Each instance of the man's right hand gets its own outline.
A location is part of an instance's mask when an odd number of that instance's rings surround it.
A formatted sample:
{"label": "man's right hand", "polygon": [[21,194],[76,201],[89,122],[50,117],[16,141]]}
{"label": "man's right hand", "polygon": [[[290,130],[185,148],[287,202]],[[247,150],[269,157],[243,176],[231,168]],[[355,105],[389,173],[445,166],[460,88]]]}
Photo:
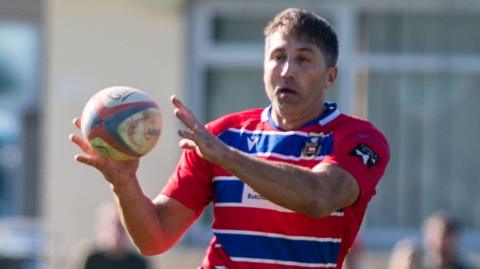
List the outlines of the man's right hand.
{"label": "man's right hand", "polygon": [[[75,134],[70,134],[69,139],[78,146],[84,154],[79,154],[75,155],[75,159],[79,162],[96,168],[103,174],[107,181],[115,187],[120,187],[125,184],[136,178],[136,174],[139,164],[139,159],[123,161],[119,161],[105,158],[95,153],[84,139]],[[80,119],[78,118],[73,119],[73,124],[80,130]]]}
{"label": "man's right hand", "polygon": [[[164,252],[173,246],[196,219],[196,215],[194,211],[174,199],[160,193],[153,201],[144,194],[136,177],[136,172],[139,166],[139,159],[124,161],[111,160],[103,157],[95,153],[89,146],[85,139],[75,134],[70,134],[70,140],[78,146],[83,153],[75,155],[75,159],[84,164],[94,167],[99,170],[110,184],[115,195],[118,209],[121,216],[122,222],[139,251],[144,255],[155,255]],[[80,130],[80,119],[76,118],[72,121],[76,127]]]}

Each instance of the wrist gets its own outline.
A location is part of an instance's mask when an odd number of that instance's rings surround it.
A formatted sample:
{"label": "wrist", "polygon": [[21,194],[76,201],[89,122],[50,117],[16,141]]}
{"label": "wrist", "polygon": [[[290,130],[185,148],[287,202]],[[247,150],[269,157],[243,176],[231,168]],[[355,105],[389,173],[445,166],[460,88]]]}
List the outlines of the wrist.
{"label": "wrist", "polygon": [[137,179],[134,175],[133,177],[123,181],[115,184],[111,183],[110,186],[115,195],[119,197],[125,197],[136,193],[140,191],[141,193],[141,189]]}
{"label": "wrist", "polygon": [[219,159],[217,164],[221,167],[227,170],[231,170],[235,164],[238,156],[240,153],[238,150],[232,147],[227,147],[227,150],[222,155]]}

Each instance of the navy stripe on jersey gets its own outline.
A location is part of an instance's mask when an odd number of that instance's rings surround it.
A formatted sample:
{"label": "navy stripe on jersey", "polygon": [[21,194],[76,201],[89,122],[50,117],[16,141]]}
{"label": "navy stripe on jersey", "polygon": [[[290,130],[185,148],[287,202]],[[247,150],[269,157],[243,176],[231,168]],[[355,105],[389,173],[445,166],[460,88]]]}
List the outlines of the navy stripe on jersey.
{"label": "navy stripe on jersey", "polygon": [[338,257],[341,240],[333,238],[322,238],[295,236],[289,236],[267,233],[229,230],[214,230],[214,233],[223,248],[234,261],[249,261],[282,264],[289,264],[310,267],[315,266],[322,267],[334,267]]}
{"label": "navy stripe on jersey", "polygon": [[213,183],[214,186],[215,200],[216,203],[242,203],[242,198],[244,187],[244,183],[239,180],[214,180]]}
{"label": "navy stripe on jersey", "polygon": [[[333,136],[331,133],[326,135],[314,134],[310,134],[303,132],[291,131],[287,132],[269,131],[252,131],[241,129],[229,128],[218,136],[223,142],[244,152],[262,156],[271,155],[282,158],[292,159],[320,159],[324,156],[328,155],[332,152],[333,146]],[[318,143],[321,148],[316,156],[302,156],[302,152],[306,144],[313,142]]]}
{"label": "navy stripe on jersey", "polygon": [[[215,207],[250,207],[287,212],[294,212],[286,208],[282,207],[267,200],[257,193],[250,187],[234,176],[221,176],[213,178],[214,193],[215,197],[214,204]],[[339,209],[331,213],[329,216],[344,217],[344,209]]]}

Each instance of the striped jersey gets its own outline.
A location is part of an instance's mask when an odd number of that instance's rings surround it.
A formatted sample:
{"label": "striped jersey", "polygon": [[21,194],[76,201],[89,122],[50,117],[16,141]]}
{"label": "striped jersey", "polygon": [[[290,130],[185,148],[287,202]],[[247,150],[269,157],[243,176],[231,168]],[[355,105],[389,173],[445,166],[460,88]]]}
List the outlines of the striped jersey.
{"label": "striped jersey", "polygon": [[375,192],[375,188],[383,174],[389,159],[389,151],[388,144],[383,134],[367,121],[340,113],[335,103],[326,103],[326,111],[316,119],[309,122],[297,130],[285,131],[278,127],[271,118],[271,106],[264,109],[254,109],[228,115],[207,124],[207,128],[222,141],[230,146],[259,158],[275,161],[279,161],[310,168],[322,162],[326,162],[337,165],[352,175],[357,181],[360,188],[359,198],[350,206],[336,210],[326,217],[314,218],[290,210],[269,201],[238,178],[219,167],[205,160],[191,150],[184,150],[176,170],[170,178],[162,193],[180,202],[200,215],[207,204],[213,203],[214,217],[212,228],[214,234],[200,268],[256,268],[260,269],[281,268],[289,269],[304,268],[341,268],[345,255],[352,244],[361,224],[368,203]]}

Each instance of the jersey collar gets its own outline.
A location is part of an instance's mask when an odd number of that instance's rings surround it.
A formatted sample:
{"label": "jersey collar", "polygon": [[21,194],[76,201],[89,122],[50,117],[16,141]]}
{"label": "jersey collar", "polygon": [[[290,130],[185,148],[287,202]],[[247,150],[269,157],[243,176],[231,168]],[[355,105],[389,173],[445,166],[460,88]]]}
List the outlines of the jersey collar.
{"label": "jersey collar", "polygon": [[[338,117],[340,114],[336,103],[328,101],[327,101],[323,104],[325,104],[326,110],[318,117],[306,123],[303,127],[307,127],[311,126],[315,124],[319,124],[320,126],[324,126],[326,125]],[[270,122],[268,123],[278,129],[283,129],[277,125],[273,120],[271,116],[272,105],[271,107],[271,105],[267,107],[262,111],[261,118],[262,122],[266,121]]]}

